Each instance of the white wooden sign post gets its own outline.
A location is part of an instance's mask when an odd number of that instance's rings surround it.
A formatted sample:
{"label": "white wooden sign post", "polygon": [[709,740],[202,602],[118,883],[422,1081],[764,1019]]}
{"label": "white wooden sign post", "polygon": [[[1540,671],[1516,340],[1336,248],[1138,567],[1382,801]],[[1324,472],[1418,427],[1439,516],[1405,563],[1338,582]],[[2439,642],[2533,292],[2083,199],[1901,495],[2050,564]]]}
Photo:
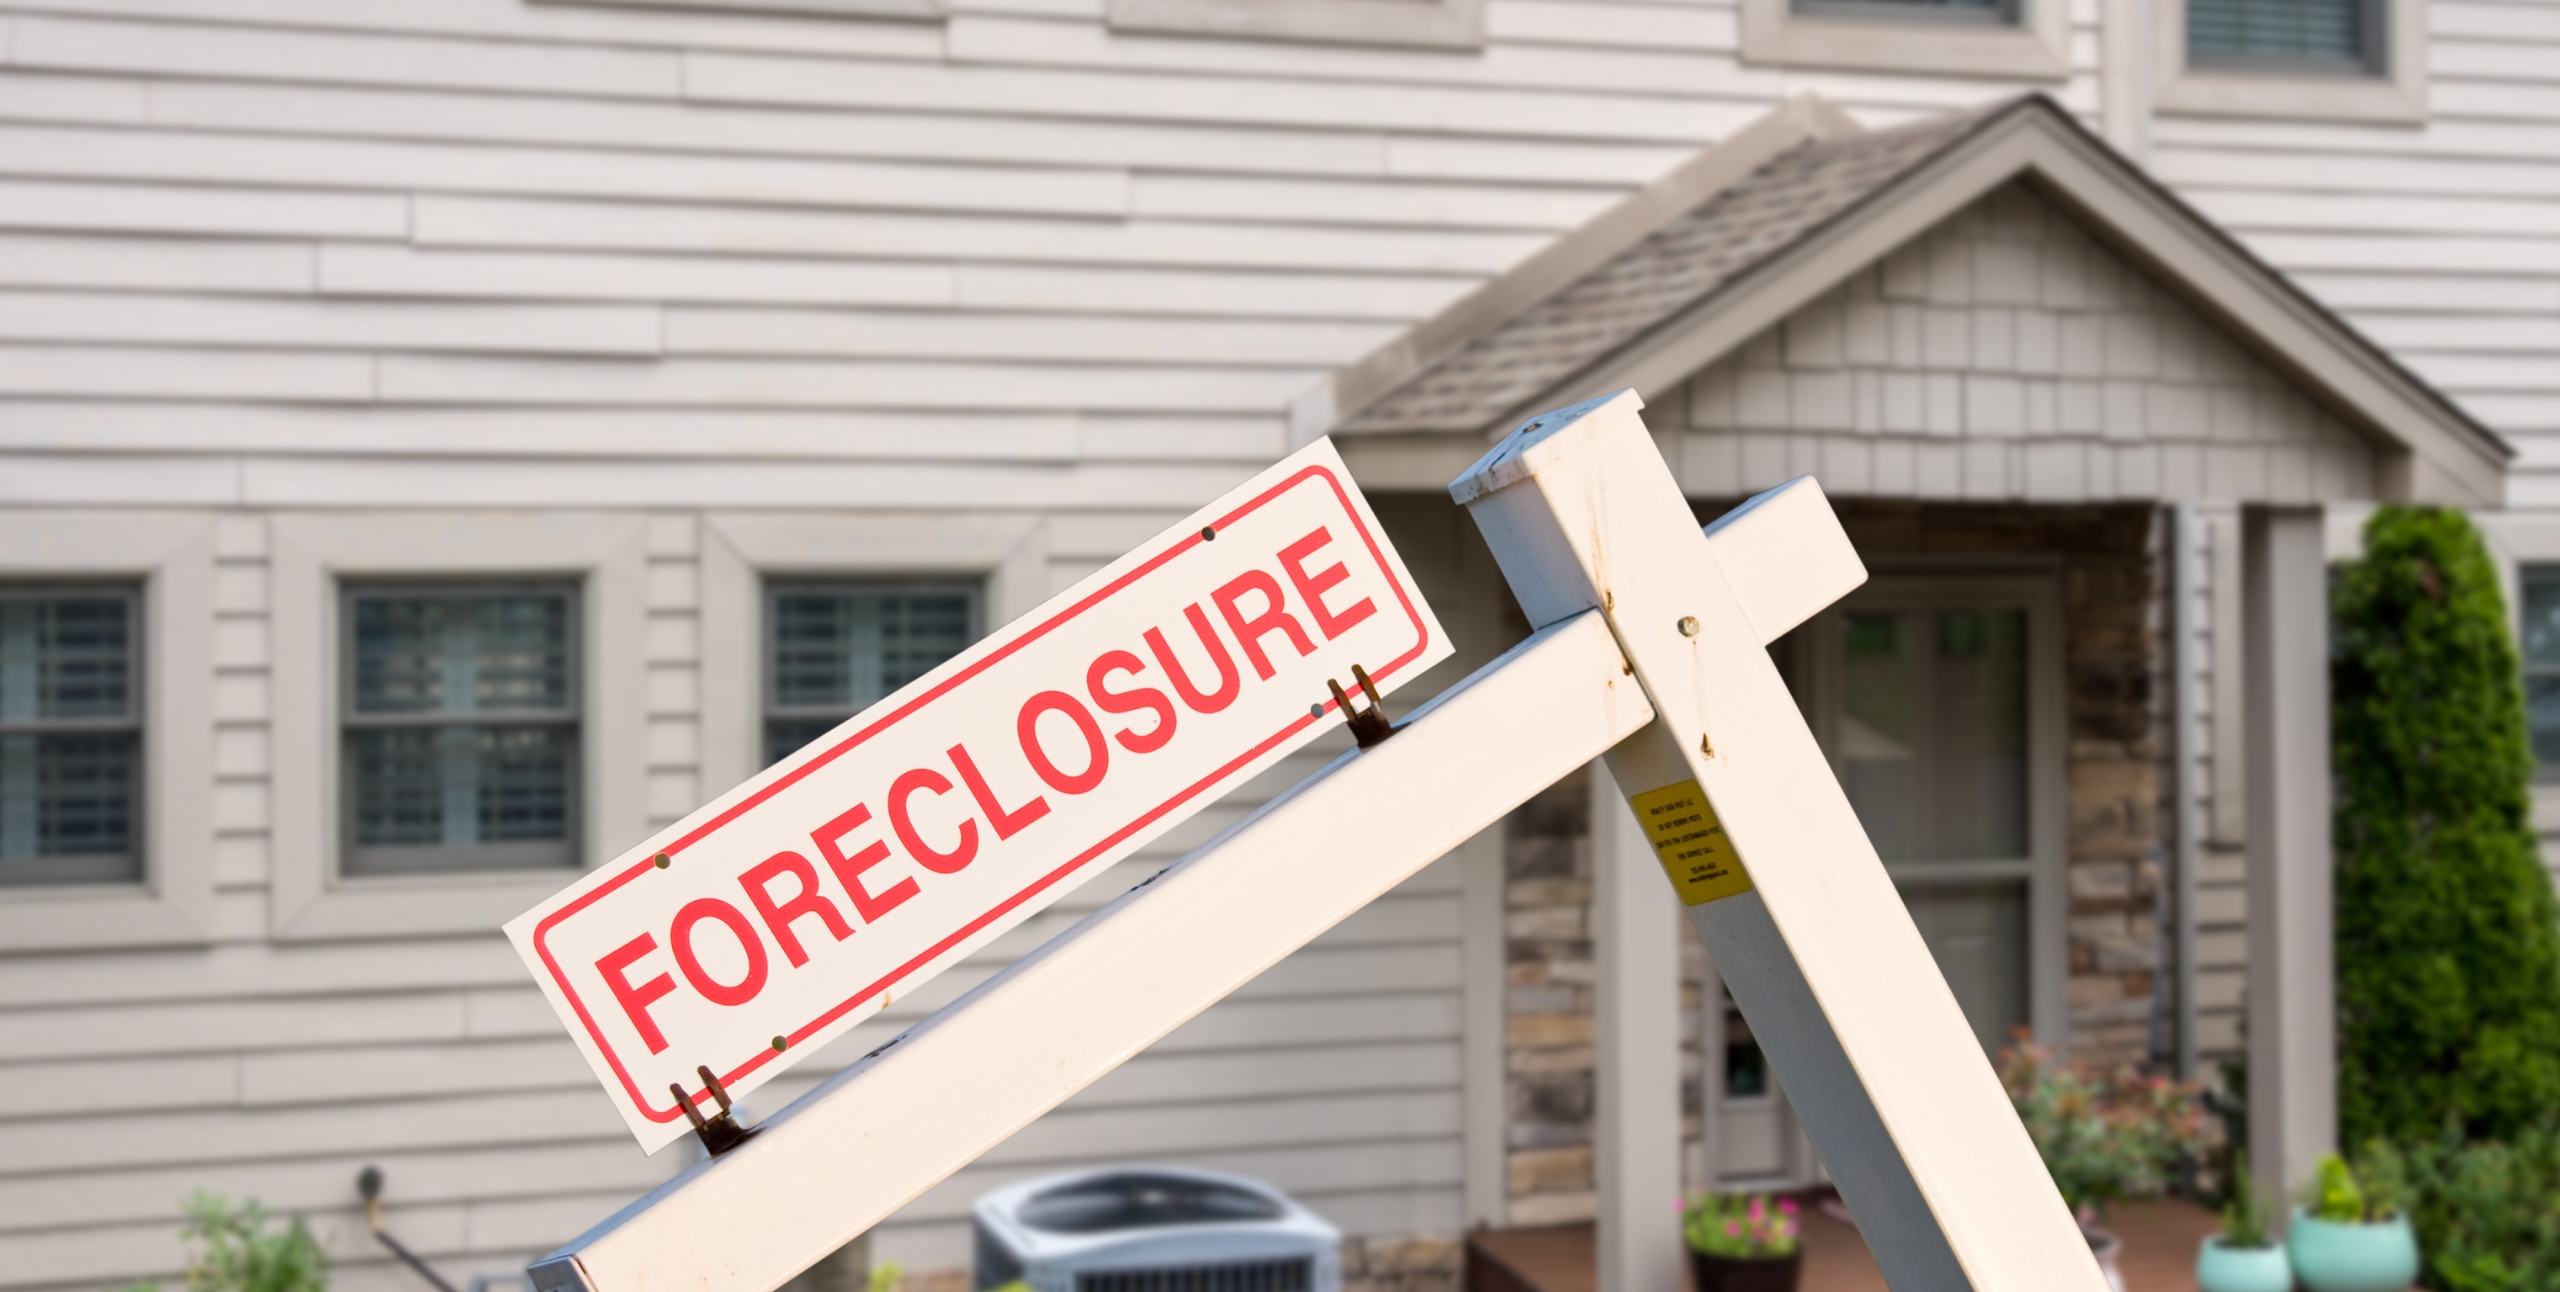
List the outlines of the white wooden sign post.
{"label": "white wooden sign post", "polygon": [[[1892,1284],[1899,1291],[2101,1292],[2104,1280],[1764,648],[1865,578],[1819,488],[1808,478],[1755,498],[1702,533],[1644,428],[1631,392],[1533,418],[1455,483],[1537,631],[1529,640],[1419,710],[1388,739],[1349,754],[765,1122],[753,1138],[706,1160],[532,1267],[536,1288],[616,1292],[774,1288],[1553,782],[1604,754]],[[622,926],[649,930],[665,914],[653,908]],[[609,933],[580,950],[622,953]],[[1379,568],[1402,573],[1380,543]]]}

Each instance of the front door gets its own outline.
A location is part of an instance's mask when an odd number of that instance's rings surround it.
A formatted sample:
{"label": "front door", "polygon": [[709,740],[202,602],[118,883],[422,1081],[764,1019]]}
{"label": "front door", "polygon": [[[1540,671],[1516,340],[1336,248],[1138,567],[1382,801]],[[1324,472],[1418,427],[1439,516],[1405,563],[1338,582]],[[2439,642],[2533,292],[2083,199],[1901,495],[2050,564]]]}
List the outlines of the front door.
{"label": "front door", "polygon": [[[2051,1034],[2061,1017],[2062,728],[2058,599],[2051,576],[2024,574],[1879,576],[1773,647],[1778,662],[1958,1002],[1987,1051],[1997,1051],[2020,1026]],[[1761,1061],[1747,1024],[1719,988],[1708,993],[1707,1064],[1715,1175],[1720,1184],[1802,1182],[1820,1173]]]}

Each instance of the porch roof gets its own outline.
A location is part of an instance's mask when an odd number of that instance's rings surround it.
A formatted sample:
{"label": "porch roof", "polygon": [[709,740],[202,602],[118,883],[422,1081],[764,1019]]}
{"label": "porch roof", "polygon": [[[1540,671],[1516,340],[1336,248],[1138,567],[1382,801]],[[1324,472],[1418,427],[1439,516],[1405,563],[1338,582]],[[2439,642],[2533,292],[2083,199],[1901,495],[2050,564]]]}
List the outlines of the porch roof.
{"label": "porch roof", "polygon": [[1301,438],[1329,432],[1382,449],[1454,442],[1470,454],[1522,417],[1617,388],[1664,391],[2004,183],[2026,181],[2357,430],[2375,447],[2384,499],[2493,506],[2502,501],[2509,449],[2499,438],[2107,146],[2046,97],[2036,94],[1873,133],[1810,95],[1783,106],[1322,383],[1291,410]]}

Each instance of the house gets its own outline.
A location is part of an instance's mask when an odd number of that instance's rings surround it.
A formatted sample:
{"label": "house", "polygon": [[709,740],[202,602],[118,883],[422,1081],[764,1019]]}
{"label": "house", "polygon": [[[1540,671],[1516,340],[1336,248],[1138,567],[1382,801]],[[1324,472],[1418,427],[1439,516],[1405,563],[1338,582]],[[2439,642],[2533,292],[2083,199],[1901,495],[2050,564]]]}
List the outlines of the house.
{"label": "house", "polygon": [[[2289,1158],[2322,1140],[2325,841],[2319,567],[2361,505],[2402,498],[2479,508],[2531,611],[2560,602],[2541,453],[2559,278],[2536,178],[2560,32],[2530,11],[2441,0],[2112,0],[2093,6],[1808,0],[956,0],[432,0],[69,0],[0,14],[0,1071],[23,1104],[0,1124],[0,1288],[88,1288],[177,1269],[176,1199],[202,1185],[314,1215],[354,1289],[418,1286],[362,1233],[353,1176],[380,1164],[390,1228],[455,1278],[515,1270],[675,1169],[631,1147],[496,925],[1311,436],[1333,434],[1461,650],[1400,707],[1496,654],[1520,626],[1445,482],[1521,415],[1630,386],[1702,516],[1798,473],[1822,478],[1877,577],[1777,650],[1985,1044],[2021,1023],[2084,1054],[2200,1070],[2237,1051],[2244,981],[2261,1130]],[[1343,1226],[1365,1285],[1444,1282],[1465,1227],[1592,1218],[1637,1254],[1678,1182],[1808,1182],[1820,1167],[1604,793],[1558,786],[911,1207],[876,1242],[921,1277],[965,1267],[967,1201],[998,1182],[1136,1156],[1262,1175]],[[1313,752],[1081,892],[836,1048],[873,1045],[1313,766]],[[758,1098],[778,1104],[850,1056],[826,1053]]]}

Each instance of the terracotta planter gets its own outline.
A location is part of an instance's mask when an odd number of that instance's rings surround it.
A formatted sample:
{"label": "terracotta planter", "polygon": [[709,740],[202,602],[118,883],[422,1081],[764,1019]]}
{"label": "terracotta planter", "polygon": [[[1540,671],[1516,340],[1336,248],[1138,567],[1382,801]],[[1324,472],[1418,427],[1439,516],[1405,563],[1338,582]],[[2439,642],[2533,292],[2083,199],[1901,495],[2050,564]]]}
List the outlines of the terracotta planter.
{"label": "terracotta planter", "polygon": [[1802,1249],[1800,1245],[1797,1251],[1782,1257],[1732,1258],[1709,1255],[1692,1250],[1689,1254],[1693,1292],[1795,1292],[1801,1271]]}

